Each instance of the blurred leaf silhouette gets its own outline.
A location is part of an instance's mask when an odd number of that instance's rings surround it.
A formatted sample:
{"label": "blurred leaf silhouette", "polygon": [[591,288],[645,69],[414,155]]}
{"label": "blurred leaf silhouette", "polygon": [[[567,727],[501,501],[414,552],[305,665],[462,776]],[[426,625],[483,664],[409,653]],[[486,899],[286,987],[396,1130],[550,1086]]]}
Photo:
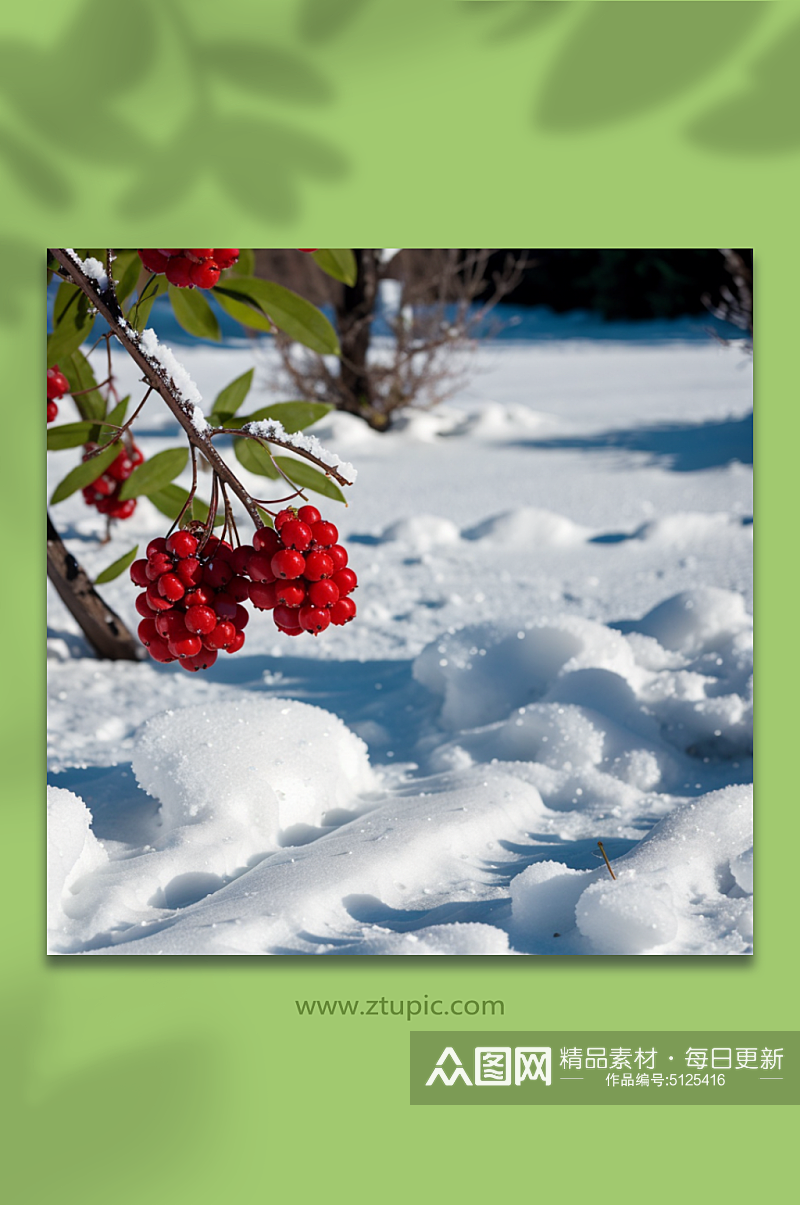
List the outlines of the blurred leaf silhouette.
{"label": "blurred leaf silhouette", "polygon": [[635,116],[674,97],[712,73],[751,32],[769,6],[749,0],[689,5],[659,1],[648,3],[611,3],[586,5],[583,18],[570,33],[552,65],[537,104],[535,120],[543,128],[559,132],[582,131]]}
{"label": "blurred leaf silhouette", "polygon": [[[242,210],[284,222],[295,215],[301,204],[300,179],[304,177],[339,179],[347,168],[343,155],[322,139],[293,126],[284,116],[289,104],[324,105],[334,94],[329,79],[295,52],[260,42],[256,25],[250,41],[218,41],[201,33],[197,12],[175,0],[129,0],[122,9],[99,0],[86,0],[52,51],[42,51],[22,41],[0,41],[0,96],[6,100],[16,133],[0,125],[0,149],[8,174],[28,193],[49,206],[63,205],[71,199],[73,171],[83,173],[92,158],[124,169],[119,205],[123,216],[147,217],[162,213],[186,196],[207,174],[217,177]],[[134,87],[157,91],[165,53],[176,75],[184,74],[188,86],[184,97],[188,113],[164,139],[164,123],[143,119],[138,102],[129,98]],[[50,91],[39,86],[43,76],[63,80],[55,105]],[[227,92],[237,89],[245,106],[237,115]],[[98,104],[91,100],[89,75],[98,78]]]}
{"label": "blurred leaf silhouette", "polygon": [[233,43],[215,45],[206,49],[207,70],[216,71],[231,83],[245,90],[282,100],[289,100],[301,103],[322,103],[332,99],[332,89],[328,81],[298,56],[284,50],[279,51],[269,47],[255,47],[249,44]]}
{"label": "blurred leaf silhouette", "polygon": [[40,284],[41,278],[39,274],[44,266],[42,250],[18,239],[2,238],[0,242],[0,262],[4,264],[3,286],[0,290],[0,320],[4,324],[13,325],[19,322],[23,315],[23,304],[25,298],[35,286]]}
{"label": "blurred leaf silhouette", "polygon": [[780,34],[780,36],[753,65],[753,84],[741,92],[715,105],[697,118],[689,127],[687,132],[692,141],[709,148],[736,154],[768,154],[793,150],[800,146],[800,121],[798,117],[798,94],[797,81],[800,68],[800,21]]}
{"label": "blurred leaf silhouette", "polygon": [[487,41],[500,42],[514,38],[528,30],[537,30],[547,25],[565,9],[564,0],[535,0],[522,4],[514,0],[460,0],[459,11],[471,15],[480,15],[489,14],[509,18],[497,21]]}
{"label": "blurred leaf silhouette", "polygon": [[[5,1098],[15,1106],[6,1113],[4,1129],[7,1142],[5,1177],[12,1185],[25,1186],[24,1195],[32,1200],[49,1198],[44,1178],[50,1181],[53,1166],[60,1169],[59,1197],[65,1204],[104,1205],[111,1198],[120,1203],[139,1201],[152,1192],[153,1177],[181,1176],[185,1151],[193,1150],[212,1122],[206,1102],[216,1088],[209,1074],[209,1054],[196,1041],[174,1037],[136,1050],[122,1047],[104,1060],[92,1058],[41,1094],[35,1091],[31,1070],[43,1023],[41,995],[25,1000],[3,1001],[4,1032],[14,1038],[6,1043],[10,1055],[5,1067]],[[158,1127],[170,1136],[168,1141],[153,1143],[154,1101],[157,1105]],[[48,1160],[39,1157],[43,1143],[48,1149]]]}
{"label": "blurred leaf silhouette", "polygon": [[340,34],[358,15],[366,7],[370,4],[372,0],[300,0],[297,28],[301,39],[310,44],[325,43]]}

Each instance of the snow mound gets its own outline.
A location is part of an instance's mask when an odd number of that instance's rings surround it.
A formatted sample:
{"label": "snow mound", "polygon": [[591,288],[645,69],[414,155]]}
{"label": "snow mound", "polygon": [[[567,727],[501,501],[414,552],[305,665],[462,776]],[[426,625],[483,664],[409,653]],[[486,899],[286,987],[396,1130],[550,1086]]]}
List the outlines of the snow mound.
{"label": "snow mound", "polygon": [[636,532],[636,538],[676,547],[687,545],[698,541],[723,537],[731,529],[740,529],[741,521],[739,517],[725,512],[716,513],[676,512],[642,525]]}
{"label": "snow mound", "polygon": [[[668,745],[694,757],[734,758],[752,755],[752,623],[738,594],[709,588],[687,591],[661,603],[640,621],[626,622],[627,632],[577,617],[544,618],[515,631],[493,624],[473,625],[449,632],[424,648],[413,664],[413,677],[441,699],[439,726],[446,731],[462,733],[495,724],[494,730],[459,740],[459,747],[490,761],[494,757],[579,765],[630,756],[644,742],[650,753],[648,767],[637,752],[638,765],[629,781],[641,781],[642,790],[657,784],[653,756],[663,771]],[[446,765],[451,749],[441,746],[438,765]]]}
{"label": "snow mound", "polygon": [[592,534],[590,529],[581,526],[564,516],[540,508],[522,507],[490,518],[463,533],[465,539],[476,540],[490,539],[494,544],[513,545],[518,548],[565,547],[583,542]]}
{"label": "snow mound", "polygon": [[715,648],[724,640],[752,629],[752,618],[747,614],[742,596],[733,592],[711,587],[704,587],[682,592],[656,606],[635,626],[637,630],[656,639],[664,648],[696,656]]}
{"label": "snow mound", "polygon": [[574,870],[556,862],[534,863],[511,881],[512,937],[524,945],[559,936],[567,952],[596,954],[701,953],[713,942],[716,953],[740,954],[750,952],[746,944],[752,936],[752,902],[746,890],[748,864],[752,868],[752,786],[727,787],[681,806],[660,821],[632,851],[611,863],[617,880],[612,880],[604,867],[589,871]]}
{"label": "snow mound", "polygon": [[380,538],[385,542],[401,542],[417,553],[425,553],[436,547],[457,545],[461,539],[459,529],[453,521],[434,515],[420,514],[395,522],[385,529]]}
{"label": "snow mound", "polygon": [[376,779],[370,767],[365,743],[347,728],[339,718],[319,708],[284,698],[249,699],[191,707],[156,715],[143,726],[136,742],[131,766],[141,787],[161,803],[162,821],[168,830],[219,818],[228,830],[246,830],[268,845],[274,845],[279,830],[298,824],[321,825],[327,812],[356,805],[359,794],[376,789]]}
{"label": "snow mound", "polygon": [[108,861],[106,852],[91,830],[92,816],[84,802],[69,790],[47,786],[47,873],[48,895],[48,927],[55,935],[70,929],[72,920],[80,918],[82,911],[80,896],[81,880]]}
{"label": "snow mound", "polygon": [[450,955],[506,955],[510,953],[507,933],[486,923],[458,923],[435,925],[412,932],[401,933],[381,929],[365,934],[362,940],[352,945],[340,947],[333,952],[340,954],[411,956]]}

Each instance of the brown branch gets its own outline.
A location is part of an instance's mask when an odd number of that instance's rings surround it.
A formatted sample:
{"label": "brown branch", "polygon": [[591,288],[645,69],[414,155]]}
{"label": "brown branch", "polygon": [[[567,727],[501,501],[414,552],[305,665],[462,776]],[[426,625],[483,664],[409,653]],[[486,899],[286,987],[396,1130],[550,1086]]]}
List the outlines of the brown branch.
{"label": "brown branch", "polygon": [[178,395],[173,382],[167,379],[165,372],[140,350],[138,336],[124,319],[111,283],[105,293],[100,293],[95,281],[86,275],[71,256],[61,249],[50,249],[50,253],[69,275],[71,280],[81,289],[108,324],[112,332],[143,373],[148,384],[160,395],[184,430],[188,439],[203,455],[220,478],[228,484],[235,495],[240,499],[257,528],[265,525],[248,493],[214,448],[209,435],[195,428],[187,405]]}
{"label": "brown branch", "polygon": [[96,654],[105,659],[140,661],[145,651],[116,613],[111,610],[95,590],[90,579],[75,558],[66,549],[48,514],[47,521],[47,574],[65,605],[77,621]]}
{"label": "brown branch", "polygon": [[[327,464],[314,454],[304,449],[299,448],[290,442],[272,437],[261,436],[247,429],[248,423],[239,428],[212,428],[211,433],[212,437],[217,434],[229,434],[239,437],[254,439],[263,445],[272,444],[297,454],[310,461],[322,469],[327,476],[331,476],[342,485],[349,486],[353,483],[342,476],[334,467]],[[295,483],[290,481],[290,485]]]}

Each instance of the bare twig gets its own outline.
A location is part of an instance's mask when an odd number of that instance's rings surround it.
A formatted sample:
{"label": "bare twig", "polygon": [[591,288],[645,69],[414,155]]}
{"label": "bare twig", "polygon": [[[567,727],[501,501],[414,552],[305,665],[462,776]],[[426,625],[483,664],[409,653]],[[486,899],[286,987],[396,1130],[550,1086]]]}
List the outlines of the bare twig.
{"label": "bare twig", "polygon": [[607,856],[602,842],[598,841],[598,846],[612,879],[616,881],[616,877],[611,867],[609,860]]}

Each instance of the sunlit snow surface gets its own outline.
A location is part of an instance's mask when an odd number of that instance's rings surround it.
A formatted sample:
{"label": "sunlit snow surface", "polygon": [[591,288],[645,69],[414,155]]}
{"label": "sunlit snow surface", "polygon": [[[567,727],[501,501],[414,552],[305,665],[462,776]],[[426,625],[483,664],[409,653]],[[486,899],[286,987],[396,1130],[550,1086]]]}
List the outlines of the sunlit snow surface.
{"label": "sunlit snow surface", "polygon": [[[329,415],[312,433],[359,470],[348,508],[322,501],[323,514],[337,523],[359,578],[357,621],[314,638],[281,636],[268,615],[253,612],[243,651],[194,676],[168,665],[97,662],[54,593],[49,594],[49,950],[59,954],[492,954],[752,954],[751,364],[744,351],[717,343],[556,341],[486,345],[476,354],[470,386],[435,412],[408,414],[389,435],[378,435],[350,415]],[[52,511],[70,549],[93,576],[128,549],[165,531],[166,520],[145,500],[105,547],[95,541],[103,522],[77,495]],[[180,348],[207,412],[220,388],[255,363],[252,349]],[[137,441],[148,458],[171,443],[178,426],[154,398],[138,423]],[[135,628],[134,590],[125,576],[102,588],[110,604]],[[247,411],[264,405],[272,364],[262,351]],[[48,456],[52,485],[76,463],[73,449]],[[136,374],[119,356],[122,389],[137,398]],[[262,496],[266,483],[237,467],[250,488]],[[617,877],[595,856],[602,840]],[[75,418],[65,397],[58,421]]]}

